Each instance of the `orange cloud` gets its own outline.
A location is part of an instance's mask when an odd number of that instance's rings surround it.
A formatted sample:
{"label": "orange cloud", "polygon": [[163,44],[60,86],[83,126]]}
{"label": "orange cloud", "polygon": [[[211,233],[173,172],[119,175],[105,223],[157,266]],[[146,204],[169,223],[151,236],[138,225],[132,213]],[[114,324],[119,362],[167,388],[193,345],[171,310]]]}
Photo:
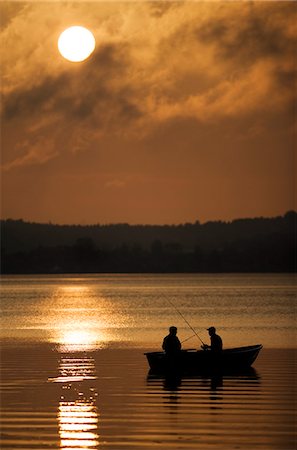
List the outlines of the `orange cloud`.
{"label": "orange cloud", "polygon": [[[37,168],[48,168],[48,177],[59,177],[60,171],[77,179],[79,171],[84,171],[84,179],[96,172],[101,180],[96,189],[113,194],[114,209],[119,208],[114,191],[136,197],[140,179],[158,179],[157,186],[163,186],[162,180],[172,180],[172,186],[184,186],[180,201],[185,211],[195,211],[195,195],[191,195],[191,208],[188,201],[189,193],[184,182],[189,176],[189,185],[197,186],[195,179],[199,175],[209,192],[214,190],[214,168],[223,153],[226,167],[220,164],[223,180],[234,175],[234,185],[225,190],[227,202],[233,186],[237,186],[236,175],[247,184],[259,166],[263,171],[258,173],[258,187],[264,177],[270,187],[263,195],[262,204],[266,203],[269,190],[275,196],[270,174],[275,172],[279,185],[289,180],[286,163],[291,158],[296,74],[294,52],[297,32],[295,26],[297,14],[293,2],[79,2],[57,2],[1,3],[2,25],[0,32],[2,71],[2,165],[9,188],[20,185],[15,177],[31,172],[39,179]],[[91,29],[97,41],[96,52],[83,64],[68,63],[60,55],[57,48],[57,37],[66,26],[81,24]],[[170,192],[166,190],[159,212],[168,206]],[[242,157],[237,174],[233,147]],[[86,183],[81,183],[79,199],[87,196]],[[148,181],[143,192],[142,198],[150,198]],[[264,148],[271,148],[270,168]],[[125,200],[133,206],[132,218],[136,203],[129,198]],[[17,210],[19,206],[15,198],[11,201]],[[138,180],[129,178],[131,174],[138,174]],[[72,212],[74,216],[78,209],[77,204]],[[284,190],[283,199],[287,194],[289,187]]]}

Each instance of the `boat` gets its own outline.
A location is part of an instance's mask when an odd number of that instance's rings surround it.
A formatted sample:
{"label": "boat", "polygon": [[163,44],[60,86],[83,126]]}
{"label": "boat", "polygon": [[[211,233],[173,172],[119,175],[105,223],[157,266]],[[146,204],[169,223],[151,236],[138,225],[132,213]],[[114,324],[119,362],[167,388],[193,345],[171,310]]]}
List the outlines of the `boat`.
{"label": "boat", "polygon": [[218,355],[210,350],[203,350],[189,349],[181,350],[178,354],[173,357],[169,357],[164,351],[152,352],[143,353],[146,357],[152,373],[166,373],[170,372],[187,373],[203,373],[207,372],[220,371],[224,372],[248,368],[253,364],[262,348],[261,344],[256,345],[225,349]]}

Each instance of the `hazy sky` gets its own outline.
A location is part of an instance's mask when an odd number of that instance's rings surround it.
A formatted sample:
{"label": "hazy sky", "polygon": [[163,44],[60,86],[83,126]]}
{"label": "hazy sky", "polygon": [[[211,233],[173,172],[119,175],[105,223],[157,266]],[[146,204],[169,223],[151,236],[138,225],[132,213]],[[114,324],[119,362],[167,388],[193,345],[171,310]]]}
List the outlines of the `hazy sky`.
{"label": "hazy sky", "polygon": [[[294,207],[294,138],[296,78],[297,6],[294,2],[164,2],[158,2],[11,2],[1,2],[1,41],[2,117],[1,121],[2,185],[2,217],[54,223],[177,223],[246,217],[279,215]],[[96,39],[96,50],[87,61],[80,63],[67,62],[58,52],[57,41],[61,32],[70,25],[80,25],[90,28]]]}

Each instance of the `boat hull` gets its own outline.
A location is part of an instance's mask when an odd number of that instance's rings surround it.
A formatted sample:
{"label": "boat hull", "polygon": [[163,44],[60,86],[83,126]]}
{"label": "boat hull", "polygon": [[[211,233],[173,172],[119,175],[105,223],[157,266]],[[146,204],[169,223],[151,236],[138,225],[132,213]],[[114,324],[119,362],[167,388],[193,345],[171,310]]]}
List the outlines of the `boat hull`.
{"label": "boat hull", "polygon": [[177,372],[184,373],[197,373],[219,371],[229,371],[247,368],[251,366],[257,357],[263,345],[258,344],[256,345],[223,350],[219,355],[207,350],[183,350],[177,355],[173,357],[170,357],[163,352],[145,352],[151,371],[155,373]]}

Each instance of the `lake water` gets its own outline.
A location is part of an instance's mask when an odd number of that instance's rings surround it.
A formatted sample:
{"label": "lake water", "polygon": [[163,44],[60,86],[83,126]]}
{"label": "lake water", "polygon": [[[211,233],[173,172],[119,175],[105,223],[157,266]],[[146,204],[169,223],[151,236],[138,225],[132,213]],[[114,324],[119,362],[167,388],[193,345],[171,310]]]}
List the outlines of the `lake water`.
{"label": "lake water", "polygon": [[[1,290],[1,359],[2,365],[1,386],[1,449],[108,449],[112,450],[177,449],[245,449],[296,450],[295,418],[295,388],[296,372],[295,357],[296,337],[295,318],[296,286],[292,275],[116,275],[84,276],[3,276]],[[176,325],[185,349],[200,347],[200,342],[183,320],[181,313],[203,340],[208,342],[206,328],[214,324],[227,347],[262,343],[264,347],[251,370],[244,373],[216,378],[195,376],[172,380],[151,376],[143,353],[148,350],[158,349],[169,325]]]}

